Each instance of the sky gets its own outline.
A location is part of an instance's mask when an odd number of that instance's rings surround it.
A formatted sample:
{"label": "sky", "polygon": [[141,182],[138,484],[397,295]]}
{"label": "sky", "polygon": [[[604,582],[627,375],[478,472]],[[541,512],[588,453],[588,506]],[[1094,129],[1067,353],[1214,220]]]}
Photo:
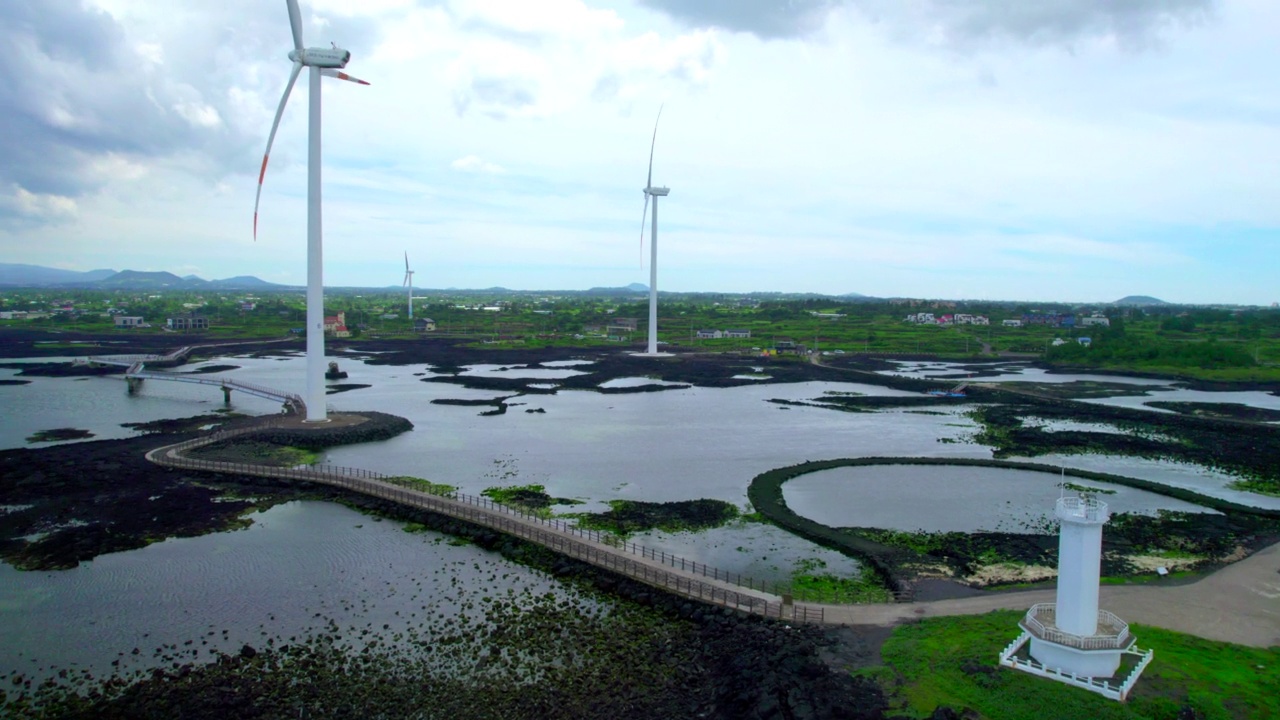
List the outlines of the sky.
{"label": "sky", "polygon": [[[579,289],[648,281],[648,240],[640,228],[651,136],[661,106],[652,180],[672,189],[659,208],[659,289],[676,291],[857,293],[887,297],[1100,302],[1140,293],[1173,302],[1267,304],[1280,300],[1276,258],[1280,243],[1280,2],[1259,0],[362,0],[300,0],[306,45],[350,49],[348,72],[371,86],[323,79],[325,285],[399,286],[407,252],[417,287]],[[298,286],[306,282],[307,82],[303,74],[286,108],[264,180],[257,240],[252,225],[257,176],[271,123],[289,74],[292,43],[285,0],[156,3],[152,0],[6,0],[0,4],[0,110],[0,261],[71,269],[162,270],[214,279],[245,275]]]}

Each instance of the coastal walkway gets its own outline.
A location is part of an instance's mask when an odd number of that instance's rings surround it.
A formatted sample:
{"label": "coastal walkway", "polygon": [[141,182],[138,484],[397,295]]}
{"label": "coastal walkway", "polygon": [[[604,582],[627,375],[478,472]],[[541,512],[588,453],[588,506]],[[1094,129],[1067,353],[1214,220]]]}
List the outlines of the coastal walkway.
{"label": "coastal walkway", "polygon": [[147,452],[147,460],[166,467],[312,482],[338,487],[388,501],[446,515],[541,545],[561,554],[619,574],[676,595],[748,613],[804,623],[824,623],[823,608],[804,603],[794,603],[769,589],[769,584],[646,547],[615,540],[611,534],[582,528],[558,519],[537,517],[483,498],[460,493],[434,494],[415,487],[413,482],[361,469],[326,466],[285,467],[207,460],[186,455],[187,451],[262,430],[303,424],[298,416],[288,415],[249,426],[221,431]]}

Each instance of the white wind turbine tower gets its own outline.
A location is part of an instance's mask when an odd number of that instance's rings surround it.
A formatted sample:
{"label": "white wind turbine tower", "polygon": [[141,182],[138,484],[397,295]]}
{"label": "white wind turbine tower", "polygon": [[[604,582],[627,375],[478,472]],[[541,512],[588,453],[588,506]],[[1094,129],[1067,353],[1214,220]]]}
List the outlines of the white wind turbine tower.
{"label": "white wind turbine tower", "polygon": [[370,84],[341,72],[350,59],[350,52],[335,46],[328,48],[303,48],[300,11],[297,0],[286,0],[295,48],[287,55],[293,62],[292,71],[275,115],[260,172],[254,215],[254,236],[256,240],[258,209],[264,176],[270,152],[286,103],[303,66],[310,67],[309,85],[308,217],[307,229],[308,247],[307,324],[307,382],[306,401],[308,422],[322,422],[326,420],[324,376],[324,321],[322,255],[321,166],[321,74],[365,85]]}
{"label": "white wind turbine tower", "polygon": [[403,286],[408,288],[408,316],[411,321],[413,317],[413,292],[412,277],[415,272],[410,269],[406,251],[405,256],[405,277],[403,282]]}
{"label": "white wind turbine tower", "polygon": [[642,213],[641,248],[643,252],[644,225],[650,199],[653,200],[652,226],[651,231],[650,288],[647,349],[645,354],[652,355],[658,354],[657,347],[657,241],[658,219],[658,198],[669,195],[669,187],[654,187],[652,183],[652,172],[654,149],[656,142],[656,134],[662,110],[660,106],[651,141],[651,148],[647,183],[643,190],[645,197],[644,213]]}

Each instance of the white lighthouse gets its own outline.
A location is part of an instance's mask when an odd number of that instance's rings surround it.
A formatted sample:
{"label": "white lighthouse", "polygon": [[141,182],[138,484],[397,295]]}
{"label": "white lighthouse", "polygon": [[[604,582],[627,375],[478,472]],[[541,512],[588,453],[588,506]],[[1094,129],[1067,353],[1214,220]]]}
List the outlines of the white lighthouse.
{"label": "white lighthouse", "polygon": [[[1073,684],[1122,701],[1152,656],[1151,651],[1138,651],[1126,624],[1111,612],[1098,608],[1102,530],[1109,517],[1107,505],[1091,497],[1062,497],[1056,502],[1055,515],[1060,522],[1059,559],[1056,602],[1033,604],[1021,621],[1022,635],[1001,653],[1000,664]],[[1136,656],[1137,663],[1123,680],[1115,677],[1125,654]],[[1029,650],[1024,654],[1019,651],[1029,640]]]}

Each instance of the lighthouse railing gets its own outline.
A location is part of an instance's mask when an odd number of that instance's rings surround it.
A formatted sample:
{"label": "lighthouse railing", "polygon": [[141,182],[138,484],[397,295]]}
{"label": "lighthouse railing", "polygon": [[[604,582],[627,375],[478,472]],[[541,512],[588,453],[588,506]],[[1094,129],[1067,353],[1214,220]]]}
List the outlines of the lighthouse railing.
{"label": "lighthouse railing", "polygon": [[1111,612],[1104,610],[1098,610],[1097,626],[1108,631],[1086,636],[1066,632],[1056,626],[1056,603],[1039,603],[1032,606],[1023,618],[1022,625],[1025,630],[1038,639],[1085,650],[1116,649],[1125,649],[1132,643],[1127,624]]}

